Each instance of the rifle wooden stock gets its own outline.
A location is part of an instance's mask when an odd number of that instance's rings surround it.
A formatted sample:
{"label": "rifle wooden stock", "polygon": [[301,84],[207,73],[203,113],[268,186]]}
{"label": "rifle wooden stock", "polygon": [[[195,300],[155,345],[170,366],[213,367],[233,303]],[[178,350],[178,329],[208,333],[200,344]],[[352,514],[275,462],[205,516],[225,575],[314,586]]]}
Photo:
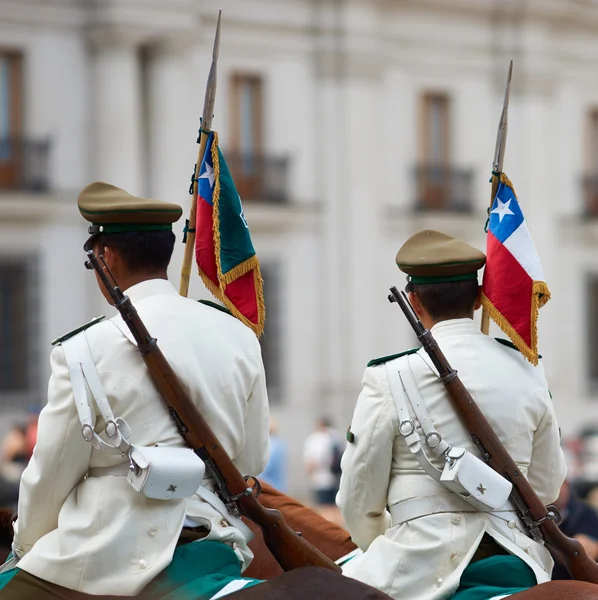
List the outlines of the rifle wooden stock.
{"label": "rifle wooden stock", "polygon": [[580,542],[566,536],[559,528],[551,515],[551,511],[544,506],[526,478],[519,469],[454,370],[450,365],[430,332],[424,328],[406,299],[393,286],[389,300],[398,303],[408,319],[424,348],[437,370],[457,414],[477,445],[483,450],[483,459],[497,472],[514,484],[511,497],[521,514],[523,521],[530,526],[530,530],[539,529],[545,542],[563,562],[574,579],[598,584],[598,563],[589,558]]}
{"label": "rifle wooden stock", "polygon": [[94,252],[90,249],[87,253],[92,265],[110,294],[118,310],[133,336],[152,379],[164,402],[171,413],[186,443],[205,461],[208,472],[220,482],[224,503],[235,506],[241,513],[261,528],[265,542],[274,557],[285,571],[308,566],[317,566],[340,572],[340,567],[290,528],[279,511],[262,507],[244,478],[220,443],[197,407],[189,397],[174,371],[145,326],[129,298],[116,286],[112,284]]}

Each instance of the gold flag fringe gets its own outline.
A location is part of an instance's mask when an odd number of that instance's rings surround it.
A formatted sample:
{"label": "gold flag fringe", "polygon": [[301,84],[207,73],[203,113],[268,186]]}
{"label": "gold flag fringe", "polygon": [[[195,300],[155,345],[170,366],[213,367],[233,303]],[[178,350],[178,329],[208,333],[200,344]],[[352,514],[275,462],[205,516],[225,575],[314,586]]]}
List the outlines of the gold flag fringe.
{"label": "gold flag fringe", "polygon": [[[509,338],[515,346],[523,355],[528,361],[537,367],[538,361],[538,338],[537,325],[539,310],[552,297],[546,283],[542,281],[533,281],[532,288],[531,319],[531,347],[527,344],[514,328],[502,314],[482,292],[481,297],[482,304],[492,319]],[[516,199],[517,197],[512,182],[504,173],[500,173],[500,183],[511,188]],[[493,180],[497,177],[493,173]]]}
{"label": "gold flag fringe", "polygon": [[[501,172],[500,175],[500,183],[507,186],[511,188],[515,197],[516,199],[517,197],[513,184],[510,179],[509,179],[505,173]],[[493,174],[493,180],[497,176]],[[491,200],[494,201],[494,198]]]}
{"label": "gold flag fringe", "polygon": [[[254,331],[257,337],[262,336],[265,320],[265,304],[263,294],[263,282],[258,257],[254,255],[225,274],[223,274],[220,257],[221,248],[219,208],[220,192],[220,166],[218,152],[218,134],[213,132],[214,137],[211,148],[212,160],[214,171],[215,185],[213,193],[213,236],[219,285],[217,285],[199,268],[199,273],[208,290],[228,308],[233,315]],[[226,296],[225,291],[226,286],[252,270],[254,271],[254,285],[257,297],[258,322],[254,323],[241,313],[231,300]]]}

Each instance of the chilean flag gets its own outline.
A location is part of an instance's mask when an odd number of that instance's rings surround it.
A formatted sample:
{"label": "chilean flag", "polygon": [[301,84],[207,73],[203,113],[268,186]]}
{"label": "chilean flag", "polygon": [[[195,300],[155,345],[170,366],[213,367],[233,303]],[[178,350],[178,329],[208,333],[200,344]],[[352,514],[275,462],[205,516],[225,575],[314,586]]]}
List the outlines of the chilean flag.
{"label": "chilean flag", "polygon": [[241,200],[218,144],[218,135],[214,132],[209,132],[206,148],[200,168],[197,183],[196,241],[195,252],[200,275],[206,286],[232,313],[254,331],[259,337],[263,331],[265,316],[263,285],[259,263],[251,239]]}
{"label": "chilean flag", "polygon": [[491,317],[510,338],[513,343],[529,361],[536,365],[538,361],[537,334],[537,321],[539,308],[549,300],[550,293],[546,284],[539,258],[511,183],[506,176],[501,175],[501,181],[490,211],[487,236],[487,256],[482,287],[482,302]]}

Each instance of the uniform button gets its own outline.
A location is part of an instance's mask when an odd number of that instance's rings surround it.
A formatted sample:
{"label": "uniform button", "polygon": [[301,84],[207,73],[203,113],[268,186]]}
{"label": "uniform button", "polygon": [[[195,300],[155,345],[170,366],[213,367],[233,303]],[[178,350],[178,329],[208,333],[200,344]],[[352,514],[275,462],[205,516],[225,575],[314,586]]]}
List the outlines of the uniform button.
{"label": "uniform button", "polygon": [[441,587],[443,583],[443,579],[441,578],[437,578],[436,583],[436,587]]}
{"label": "uniform button", "polygon": [[511,520],[512,521],[508,521],[508,526],[509,528],[514,529],[516,528],[516,524],[515,521]]}
{"label": "uniform button", "polygon": [[456,525],[460,524],[461,520],[461,517],[457,515],[455,516],[453,516],[451,520],[452,522],[452,524]]}
{"label": "uniform button", "polygon": [[148,529],[148,534],[153,537],[154,536],[155,536],[158,530],[154,527],[153,526]]}
{"label": "uniform button", "polygon": [[237,548],[237,544],[233,542],[232,547],[233,550],[236,550]]}
{"label": "uniform button", "polygon": [[148,566],[147,562],[145,560],[141,559],[140,561],[139,559],[139,565],[141,569],[146,569]]}
{"label": "uniform button", "polygon": [[223,527],[229,527],[229,523],[224,519],[222,519],[220,523],[220,526]]}
{"label": "uniform button", "polygon": [[526,552],[524,553],[530,554],[531,550],[531,548],[530,547],[526,547],[524,551]]}
{"label": "uniform button", "polygon": [[453,559],[458,555],[454,552],[452,552],[450,556],[450,559]]}

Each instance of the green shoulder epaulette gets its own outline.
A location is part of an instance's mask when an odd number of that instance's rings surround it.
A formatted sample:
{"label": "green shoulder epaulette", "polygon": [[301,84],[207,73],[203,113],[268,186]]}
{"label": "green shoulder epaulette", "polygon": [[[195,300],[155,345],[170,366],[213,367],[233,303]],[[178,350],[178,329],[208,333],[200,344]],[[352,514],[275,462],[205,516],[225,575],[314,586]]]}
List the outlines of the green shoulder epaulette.
{"label": "green shoulder epaulette", "polygon": [[232,314],[230,310],[223,306],[208,300],[205,300],[201,299],[203,300],[199,300],[199,302],[205,305],[216,309],[227,314],[232,316]]}
{"label": "green shoulder epaulette", "polygon": [[66,340],[83,331],[104,320],[105,320],[105,316],[101,316],[93,319],[89,322],[67,333],[51,342],[53,346],[61,343]]}
{"label": "green shoulder epaulette", "polygon": [[373,359],[367,364],[367,367],[371,367],[382,364],[391,360],[399,358],[403,356],[413,354],[417,352],[421,348],[415,348],[396,354],[382,357]]}
{"label": "green shoulder epaulette", "polygon": [[[502,338],[493,338],[502,345],[520,352],[518,348],[509,340]],[[538,355],[538,358],[540,359],[543,357],[540,355]]]}

